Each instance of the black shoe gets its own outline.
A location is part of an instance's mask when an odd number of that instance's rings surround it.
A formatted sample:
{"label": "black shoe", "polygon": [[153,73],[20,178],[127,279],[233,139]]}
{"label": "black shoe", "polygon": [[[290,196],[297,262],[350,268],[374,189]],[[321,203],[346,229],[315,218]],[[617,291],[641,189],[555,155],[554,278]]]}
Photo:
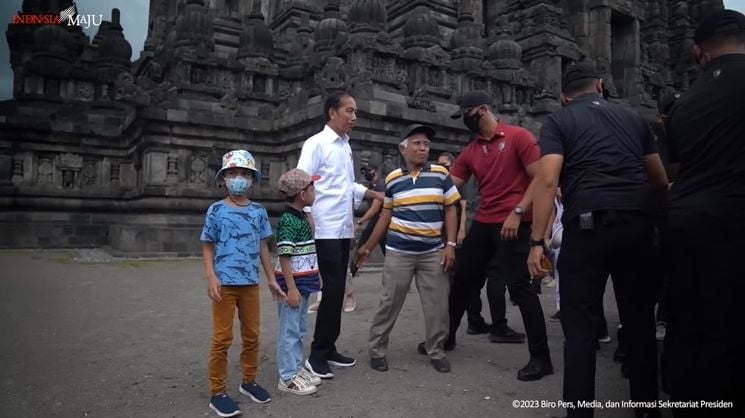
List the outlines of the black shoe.
{"label": "black shoe", "polygon": [[548,318],[552,322],[559,322],[560,320],[560,311],[557,311],[555,314]]}
{"label": "black shoe", "polygon": [[388,365],[386,357],[382,357],[380,358],[371,358],[370,361],[370,365],[372,369],[382,372],[388,371]]}
{"label": "black shoe", "polygon": [[524,343],[526,336],[524,333],[520,333],[513,330],[506,325],[503,329],[499,330],[492,330],[489,336],[489,340],[494,343]]}
{"label": "black shoe", "polygon": [[[456,346],[455,340],[453,340],[447,339],[444,344],[444,350],[447,351],[452,351]],[[427,354],[425,346],[425,342],[422,342],[418,344],[417,349],[418,353],[423,355]]]}
{"label": "black shoe", "polygon": [[334,376],[326,361],[313,360],[309,358],[306,360],[305,365],[308,371],[312,374],[322,379],[332,379]]}
{"label": "black shoe", "polygon": [[467,330],[467,334],[472,335],[486,334],[491,330],[491,326],[482,320],[482,321],[471,324],[469,324]]}
{"label": "black shoe", "polygon": [[449,337],[445,340],[444,345],[444,350],[447,351],[453,351],[456,347],[457,346],[455,338],[453,332],[452,336]]}
{"label": "black shoe", "polygon": [[535,357],[531,357],[531,358],[527,365],[518,371],[517,379],[523,381],[533,381],[538,380],[547,375],[553,374],[553,368],[550,359],[542,359]]}
{"label": "black shoe", "polygon": [[431,363],[435,369],[439,372],[443,373],[447,373],[451,371],[451,367],[449,362],[447,358],[443,357],[444,358],[436,359],[431,359]]}
{"label": "black shoe", "polygon": [[328,364],[333,366],[340,367],[350,367],[355,366],[356,362],[353,358],[347,357],[342,355],[337,352],[334,352],[328,356],[327,360]]}

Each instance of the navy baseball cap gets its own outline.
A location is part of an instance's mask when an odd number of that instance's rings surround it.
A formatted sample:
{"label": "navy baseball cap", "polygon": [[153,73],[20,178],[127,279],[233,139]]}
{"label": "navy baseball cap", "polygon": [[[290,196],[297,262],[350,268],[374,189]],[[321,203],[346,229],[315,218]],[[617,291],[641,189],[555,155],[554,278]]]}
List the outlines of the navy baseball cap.
{"label": "navy baseball cap", "polygon": [[707,40],[716,36],[723,35],[745,31],[745,15],[734,10],[724,9],[708,15],[701,20],[699,25],[694,34],[694,40],[695,44],[699,44]]}
{"label": "navy baseball cap", "polygon": [[401,132],[400,138],[400,142],[402,142],[409,137],[415,133],[419,133],[420,132],[425,134],[430,140],[436,135],[436,131],[431,127],[425,125],[419,124],[411,124],[405,128]]}
{"label": "navy baseball cap", "polygon": [[459,110],[452,114],[450,118],[456,119],[461,118],[465,111],[474,107],[486,104],[491,105],[492,101],[492,97],[484,91],[480,90],[474,90],[476,91],[471,91],[465,94],[458,103],[460,107]]}
{"label": "navy baseball cap", "polygon": [[601,77],[594,64],[588,61],[578,62],[567,67],[562,77],[562,90],[566,90],[570,85],[578,81],[588,79],[600,79]]}

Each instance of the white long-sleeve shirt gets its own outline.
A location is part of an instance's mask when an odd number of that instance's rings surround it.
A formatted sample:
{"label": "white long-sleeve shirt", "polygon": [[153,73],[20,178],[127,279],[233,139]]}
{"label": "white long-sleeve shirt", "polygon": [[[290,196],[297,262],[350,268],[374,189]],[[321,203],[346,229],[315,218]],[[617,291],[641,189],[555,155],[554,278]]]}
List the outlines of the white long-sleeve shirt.
{"label": "white long-sleeve shirt", "polygon": [[316,198],[311,210],[315,224],[315,239],[350,239],[354,237],[354,230],[353,209],[362,201],[367,188],[355,182],[354,170],[351,149],[348,135],[340,137],[333,129],[326,125],[322,131],[307,139],[303,145],[297,168],[301,169],[312,175],[319,175],[320,179],[315,184]]}

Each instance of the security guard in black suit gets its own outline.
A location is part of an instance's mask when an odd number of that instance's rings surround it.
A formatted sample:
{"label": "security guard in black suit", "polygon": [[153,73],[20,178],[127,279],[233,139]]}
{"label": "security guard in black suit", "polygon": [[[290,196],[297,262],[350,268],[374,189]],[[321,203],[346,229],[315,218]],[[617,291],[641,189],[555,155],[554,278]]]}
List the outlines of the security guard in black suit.
{"label": "security guard in black suit", "polygon": [[564,358],[564,400],[574,406],[567,409],[570,416],[593,417],[593,407],[582,407],[596,399],[594,390],[597,332],[601,319],[601,302],[609,273],[613,279],[625,336],[632,401],[649,402],[636,412],[638,416],[658,416],[659,412],[655,407],[658,396],[654,306],[657,299],[659,278],[651,267],[654,256],[654,216],[668,187],[667,179],[650,126],[641,116],[622,107],[608,102],[602,97],[603,83],[593,63],[580,63],[568,67],[562,79],[562,103],[565,107],[548,117],[542,128],[539,141],[542,156],[534,200],[534,215],[528,268],[535,278],[547,274],[540,262],[545,252],[543,238],[557,186],[561,182],[564,208],[562,249],[556,269],[561,273],[561,322],[565,337]]}
{"label": "security guard in black suit", "polygon": [[745,254],[745,15],[732,10],[723,10],[703,18],[694,36],[694,55],[702,70],[698,78],[673,106],[666,128],[671,172],[677,172],[670,193],[666,225],[662,232],[663,245],[668,257],[668,267],[673,283],[667,290],[668,316],[665,359],[672,400],[689,401],[730,402],[731,404],[711,404],[712,408],[675,409],[675,416],[745,417],[745,334],[742,330],[742,296],[745,292],[742,261]]}

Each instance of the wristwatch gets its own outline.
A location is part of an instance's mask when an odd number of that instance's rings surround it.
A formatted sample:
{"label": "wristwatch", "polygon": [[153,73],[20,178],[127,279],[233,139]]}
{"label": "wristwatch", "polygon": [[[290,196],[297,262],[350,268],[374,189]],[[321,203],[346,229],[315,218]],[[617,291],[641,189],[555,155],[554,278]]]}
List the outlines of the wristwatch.
{"label": "wristwatch", "polygon": [[514,208],[514,213],[520,216],[524,214],[526,212],[525,209],[519,206],[518,206]]}
{"label": "wristwatch", "polygon": [[447,245],[455,248],[456,246],[457,248],[457,244],[456,243],[451,241],[447,241]]}
{"label": "wristwatch", "polygon": [[538,246],[545,247],[545,239],[535,240],[531,238],[530,241],[530,246],[533,247]]}

